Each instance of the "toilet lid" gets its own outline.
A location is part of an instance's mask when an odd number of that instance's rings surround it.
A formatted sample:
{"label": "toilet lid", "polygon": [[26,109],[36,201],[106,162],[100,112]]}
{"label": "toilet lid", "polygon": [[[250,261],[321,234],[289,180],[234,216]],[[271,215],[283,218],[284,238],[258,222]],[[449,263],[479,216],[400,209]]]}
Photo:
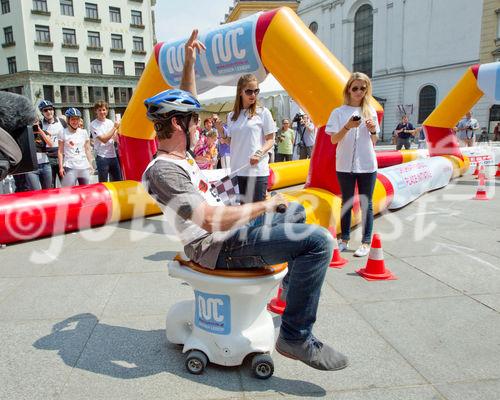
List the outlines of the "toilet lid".
{"label": "toilet lid", "polygon": [[204,274],[232,278],[249,278],[276,274],[281,272],[287,268],[287,263],[283,263],[274,265],[271,265],[261,268],[237,269],[233,270],[211,269],[206,268],[190,260],[183,259],[179,253],[174,257],[174,261],[178,261],[180,264],[193,270]]}

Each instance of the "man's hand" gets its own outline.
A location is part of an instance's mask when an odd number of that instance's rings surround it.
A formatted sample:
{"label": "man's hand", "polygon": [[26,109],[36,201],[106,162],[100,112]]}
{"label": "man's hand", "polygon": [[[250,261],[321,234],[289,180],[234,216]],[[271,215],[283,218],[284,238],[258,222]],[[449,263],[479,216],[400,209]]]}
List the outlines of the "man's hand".
{"label": "man's hand", "polygon": [[185,63],[194,64],[196,61],[196,51],[200,52],[206,49],[205,45],[197,39],[198,35],[198,29],[194,29],[190,37],[185,45]]}
{"label": "man's hand", "polygon": [[279,205],[283,205],[287,208],[289,203],[288,201],[284,195],[280,193],[276,194],[276,195],[272,196],[267,200],[266,201],[267,203],[266,208],[270,211],[274,212],[277,208]]}

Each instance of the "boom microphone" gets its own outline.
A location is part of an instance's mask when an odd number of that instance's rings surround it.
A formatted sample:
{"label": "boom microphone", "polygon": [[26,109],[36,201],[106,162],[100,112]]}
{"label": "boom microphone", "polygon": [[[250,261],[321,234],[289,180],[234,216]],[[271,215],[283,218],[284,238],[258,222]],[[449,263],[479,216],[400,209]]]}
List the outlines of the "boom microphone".
{"label": "boom microphone", "polygon": [[0,127],[2,128],[13,136],[17,130],[33,124],[36,119],[35,109],[27,97],[13,93],[2,91],[0,91]]}

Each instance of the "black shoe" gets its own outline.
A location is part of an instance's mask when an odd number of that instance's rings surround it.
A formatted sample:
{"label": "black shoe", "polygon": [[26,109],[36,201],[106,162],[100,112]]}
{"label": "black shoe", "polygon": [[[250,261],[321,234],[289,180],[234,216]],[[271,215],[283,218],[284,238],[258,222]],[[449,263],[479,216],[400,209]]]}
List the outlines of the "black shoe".
{"label": "black shoe", "polygon": [[348,358],[346,356],[320,341],[311,334],[310,338],[303,342],[299,342],[287,341],[280,336],[279,336],[275,346],[277,352],[288,358],[299,360],[313,368],[321,370],[332,371],[340,370],[346,368],[349,364]]}

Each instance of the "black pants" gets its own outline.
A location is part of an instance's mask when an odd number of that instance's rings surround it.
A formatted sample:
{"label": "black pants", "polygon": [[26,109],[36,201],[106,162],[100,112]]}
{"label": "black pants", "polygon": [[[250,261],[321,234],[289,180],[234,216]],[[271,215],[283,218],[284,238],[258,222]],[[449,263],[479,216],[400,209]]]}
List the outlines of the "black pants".
{"label": "black pants", "polygon": [[261,201],[265,199],[267,192],[268,176],[249,177],[245,176],[238,176],[238,184],[240,196],[240,203],[249,203]]}
{"label": "black pants", "polygon": [[287,154],[277,153],[276,156],[276,162],[291,161],[292,161],[292,154]]}

